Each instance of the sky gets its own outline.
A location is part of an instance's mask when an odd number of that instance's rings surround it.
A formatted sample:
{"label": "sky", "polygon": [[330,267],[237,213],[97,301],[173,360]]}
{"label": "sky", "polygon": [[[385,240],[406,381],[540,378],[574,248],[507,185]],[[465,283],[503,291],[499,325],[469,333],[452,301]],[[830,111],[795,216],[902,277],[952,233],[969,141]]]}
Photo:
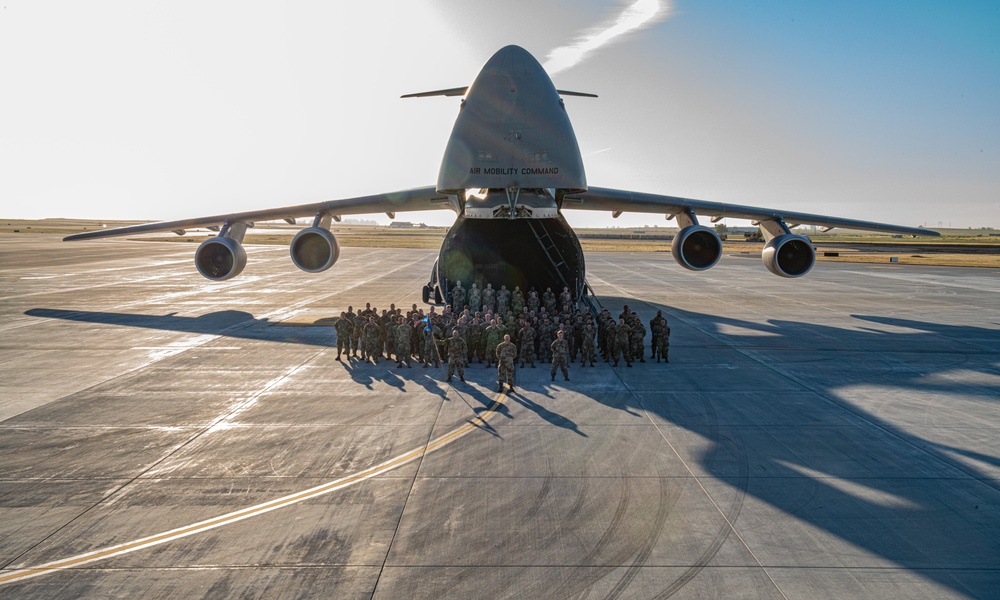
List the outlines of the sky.
{"label": "sky", "polygon": [[[1000,226],[1000,2],[848,1],[833,3],[708,0],[516,0],[498,3],[473,0],[415,0],[356,3],[177,0],[169,2],[1,0],[0,13],[0,216],[11,218],[173,219],[305,203],[433,185],[458,108],[459,98],[399,99],[401,94],[469,85],[493,52],[508,44],[520,44],[546,66],[558,88],[599,94],[599,98],[565,98],[592,185],[934,228]],[[566,212],[575,227],[669,225],[660,215]],[[446,226],[455,218],[451,212],[399,213],[398,219]]]}

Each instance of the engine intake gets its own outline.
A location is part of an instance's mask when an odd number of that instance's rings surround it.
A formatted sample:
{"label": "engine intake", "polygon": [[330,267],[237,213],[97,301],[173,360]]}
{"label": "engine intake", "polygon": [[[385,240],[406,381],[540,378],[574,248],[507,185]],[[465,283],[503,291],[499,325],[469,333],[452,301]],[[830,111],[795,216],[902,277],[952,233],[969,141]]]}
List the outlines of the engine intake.
{"label": "engine intake", "polygon": [[699,225],[692,225],[682,229],[672,241],[671,252],[676,262],[687,269],[701,271],[709,269],[718,262],[722,254],[722,241],[713,229]]}
{"label": "engine intake", "polygon": [[762,254],[762,259],[765,266],[770,272],[783,277],[793,278],[802,276],[809,272],[815,263],[815,251],[810,239],[803,236],[791,234],[785,234],[773,238],[765,244]]}
{"label": "engine intake", "polygon": [[195,253],[195,263],[198,270],[201,275],[211,280],[220,281],[227,280],[240,274],[246,266],[247,256],[245,251],[241,244],[232,238],[224,237],[213,237],[203,241]]}
{"label": "engine intake", "polygon": [[323,272],[333,266],[339,257],[339,245],[334,235],[327,229],[319,227],[309,227],[298,232],[294,237],[290,246],[290,253],[292,261],[299,269],[311,273]]}

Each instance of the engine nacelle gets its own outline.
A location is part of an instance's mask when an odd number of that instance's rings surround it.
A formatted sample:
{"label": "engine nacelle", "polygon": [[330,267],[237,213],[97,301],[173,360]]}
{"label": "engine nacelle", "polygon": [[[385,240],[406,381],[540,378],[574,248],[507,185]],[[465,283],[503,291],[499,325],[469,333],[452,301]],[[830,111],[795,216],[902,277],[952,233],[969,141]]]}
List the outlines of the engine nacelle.
{"label": "engine nacelle", "polygon": [[247,256],[245,250],[239,242],[231,238],[225,237],[213,237],[203,241],[195,253],[195,263],[199,273],[210,280],[221,281],[229,279],[241,273],[246,266]]}
{"label": "engine nacelle", "polygon": [[333,266],[339,257],[340,249],[335,237],[329,230],[321,227],[309,227],[298,232],[294,237],[290,246],[290,255],[295,266],[304,271],[311,273],[323,272]]}
{"label": "engine nacelle", "polygon": [[692,225],[682,229],[672,241],[671,252],[676,262],[687,269],[698,271],[702,271],[710,268],[718,262],[722,254],[722,241],[713,229],[699,225]]}
{"label": "engine nacelle", "polygon": [[792,278],[804,275],[811,269],[815,262],[815,250],[810,239],[803,236],[791,234],[785,234],[774,237],[766,243],[762,253],[762,259],[765,266],[769,271],[779,276]]}

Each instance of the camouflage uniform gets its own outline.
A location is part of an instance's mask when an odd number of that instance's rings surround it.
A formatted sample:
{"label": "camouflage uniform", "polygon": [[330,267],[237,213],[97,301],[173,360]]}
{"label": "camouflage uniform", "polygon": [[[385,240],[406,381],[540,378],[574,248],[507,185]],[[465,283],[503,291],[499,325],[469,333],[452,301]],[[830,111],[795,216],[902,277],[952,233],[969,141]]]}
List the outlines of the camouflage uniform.
{"label": "camouflage uniform", "polygon": [[363,326],[363,338],[362,359],[365,360],[371,359],[373,363],[377,365],[380,354],[379,345],[379,329],[377,323],[371,321]]}
{"label": "camouflage uniform", "polygon": [[530,363],[531,367],[535,369],[535,330],[528,324],[527,324],[519,330],[519,339],[520,347],[521,367],[524,367],[526,363]]}
{"label": "camouflage uniform", "polygon": [[503,338],[503,329],[495,323],[491,323],[484,331],[486,353],[485,351],[486,365],[488,367],[496,361],[496,355],[495,350]]}
{"label": "camouflage uniform", "polygon": [[337,336],[337,360],[340,360],[342,352],[346,352],[350,356],[350,341],[351,331],[353,327],[348,317],[342,312],[341,317],[336,321],[334,326]]}
{"label": "camouflage uniform", "polygon": [[466,290],[461,285],[461,281],[457,281],[455,287],[451,290],[452,302],[452,306],[453,310],[456,314],[460,314],[463,310],[466,302]]}
{"label": "camouflage uniform", "polygon": [[556,296],[551,290],[551,288],[547,288],[545,292],[543,293],[542,298],[543,305],[548,313],[551,314],[555,312],[557,308],[557,301]]}
{"label": "camouflage uniform", "polygon": [[398,325],[395,329],[396,341],[396,353],[397,367],[401,367],[404,361],[408,368],[412,368],[410,348],[413,330],[405,319],[405,317],[400,317],[400,321]]}
{"label": "camouflage uniform", "polygon": [[552,356],[551,379],[554,380],[557,367],[561,369],[563,375],[565,380],[569,380],[567,368],[568,354],[568,343],[564,335],[562,339],[557,338],[551,345]]}
{"label": "camouflage uniform", "polygon": [[357,317],[352,313],[348,312],[348,316],[352,324],[351,337],[351,342],[352,352],[354,356],[358,355],[359,348],[365,321]]}
{"label": "camouflage uniform", "polygon": [[504,382],[509,384],[511,390],[513,391],[514,384],[513,380],[514,362],[517,356],[517,350],[514,342],[504,341],[497,345],[494,352],[497,359],[498,377],[498,391],[502,391]]}
{"label": "camouflage uniform", "polygon": [[560,306],[572,305],[572,295],[565,286],[563,292],[560,293],[559,298],[559,302]]}
{"label": "camouflage uniform", "polygon": [[482,291],[477,287],[476,283],[472,283],[470,290],[468,292],[468,307],[471,313],[475,313],[481,311],[482,299]]}
{"label": "camouflage uniform", "polygon": [[472,323],[469,328],[469,347],[468,352],[469,364],[474,358],[481,363],[484,355],[485,326],[478,318],[474,318]]}
{"label": "camouflage uniform", "polygon": [[511,292],[503,285],[497,293],[497,316],[504,317],[510,305],[511,297]]}
{"label": "camouflage uniform", "polygon": [[627,366],[631,367],[631,360],[629,354],[630,346],[630,340],[631,328],[623,322],[619,322],[614,329],[614,338],[611,342],[611,351],[614,362],[613,366],[616,367],[618,366],[619,357],[623,355]]}
{"label": "camouflage uniform", "polygon": [[517,286],[512,295],[511,305],[514,315],[519,318],[524,311],[525,306],[525,302],[523,294]]}
{"label": "camouflage uniform", "polygon": [[[482,309],[484,313],[493,313],[496,309],[496,291],[493,289],[491,284],[487,284],[487,286],[482,293]],[[492,354],[492,348],[490,352]]]}
{"label": "camouflage uniform", "polygon": [[527,300],[527,307],[530,313],[531,312],[537,313],[540,308],[540,300],[538,296],[536,291],[531,291]]}
{"label": "camouflage uniform", "polygon": [[464,381],[464,369],[467,352],[467,345],[464,339],[460,336],[454,336],[448,339],[448,358],[447,381],[451,381],[453,374],[457,368],[461,382]]}
{"label": "camouflage uniform", "polygon": [[633,360],[637,359],[642,363],[646,362],[644,358],[644,339],[646,334],[646,330],[639,319],[637,318],[633,320],[631,327],[631,342],[632,358]]}
{"label": "camouflage uniform", "polygon": [[547,319],[544,319],[539,329],[538,333],[539,351],[540,356],[539,357],[540,362],[551,362],[551,344],[553,340],[554,329]]}
{"label": "camouflage uniform", "polygon": [[440,366],[440,362],[436,344],[441,336],[441,329],[436,325],[429,322],[420,330],[421,332],[423,345],[422,350],[423,360],[425,369],[433,363],[434,368]]}
{"label": "camouflage uniform", "polygon": [[582,356],[580,365],[586,367],[588,360],[592,368],[594,366],[595,352],[595,347],[594,336],[595,332],[592,326],[589,323],[583,332],[582,339],[581,351]]}
{"label": "camouflage uniform", "polygon": [[661,355],[665,362],[669,362],[668,356],[669,348],[669,344],[670,328],[665,318],[661,318],[658,327],[659,329],[657,337],[657,349],[655,354],[657,357],[657,362],[660,362]]}

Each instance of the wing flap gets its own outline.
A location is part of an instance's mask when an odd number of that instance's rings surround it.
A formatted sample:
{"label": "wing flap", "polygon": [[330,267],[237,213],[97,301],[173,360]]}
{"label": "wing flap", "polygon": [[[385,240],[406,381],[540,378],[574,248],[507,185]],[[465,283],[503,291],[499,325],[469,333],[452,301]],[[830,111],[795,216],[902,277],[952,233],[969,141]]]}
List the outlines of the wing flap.
{"label": "wing flap", "polygon": [[628,212],[658,213],[668,215],[674,215],[690,210],[696,214],[712,216],[713,222],[726,217],[746,219],[754,222],[775,221],[817,226],[830,229],[841,228],[921,236],[940,236],[938,232],[926,229],[901,226],[883,223],[772,209],[629,191],[592,187],[584,193],[568,194],[564,197],[563,208],[570,209],[608,211],[613,213]]}
{"label": "wing flap", "polygon": [[153,223],[76,234],[63,238],[67,241],[170,231],[174,232],[196,228],[212,228],[229,223],[241,222],[248,223],[277,220],[293,221],[297,218],[313,217],[322,211],[332,216],[419,211],[429,210],[454,209],[448,195],[438,193],[435,187],[425,187],[369,196],[335,200],[294,206]]}

